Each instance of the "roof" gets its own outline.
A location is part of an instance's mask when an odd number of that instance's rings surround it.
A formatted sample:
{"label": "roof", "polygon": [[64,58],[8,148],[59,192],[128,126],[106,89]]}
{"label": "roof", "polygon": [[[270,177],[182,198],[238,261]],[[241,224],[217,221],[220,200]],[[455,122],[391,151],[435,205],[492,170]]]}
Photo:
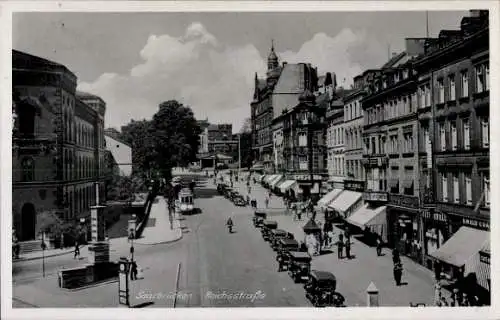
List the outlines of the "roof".
{"label": "roof", "polygon": [[267,85],[267,81],[264,79],[258,79],[258,88],[259,90],[263,90]]}
{"label": "roof", "polygon": [[383,70],[385,68],[390,68],[396,66],[397,62],[401,60],[406,54],[406,52],[402,52],[400,53],[395,55],[390,58],[388,62],[387,62],[382,66]]}
{"label": "roof", "polygon": [[56,68],[69,73],[76,79],[76,75],[70,71],[67,67],[62,64],[53,61],[18,50],[12,49],[12,67],[15,68],[38,69],[47,70]]}
{"label": "roof", "polygon": [[489,238],[489,232],[471,228],[469,227],[463,226],[437,250],[429,254],[430,255],[448,264],[458,267],[462,267],[486,245]]}
{"label": "roof", "polygon": [[273,220],[265,220],[264,223],[266,225],[277,225],[277,222]]}
{"label": "roof", "polygon": [[81,91],[77,91],[76,94],[77,97],[81,99],[97,99],[102,100],[102,98],[96,95],[89,93]]}
{"label": "roof", "polygon": [[109,129],[105,129],[104,133],[105,137],[107,137],[116,141],[130,148],[131,148],[131,145],[128,143],[124,141],[114,133],[107,131],[105,131]]}
{"label": "roof", "polygon": [[302,81],[301,80],[304,74],[304,64],[286,64],[283,69],[280,76],[273,93],[275,94],[286,93],[296,93],[300,94],[305,90],[301,86]]}
{"label": "roof", "polygon": [[274,234],[280,234],[284,235],[287,234],[287,231],[286,231],[282,229],[276,229],[272,231]]}
{"label": "roof", "polygon": [[306,252],[299,252],[293,251],[289,254],[295,259],[304,259],[311,260],[311,256]]}
{"label": "roof", "polygon": [[303,230],[306,231],[306,230],[311,231],[321,230],[317,223],[312,219],[311,219],[303,226]]}
{"label": "roof", "polygon": [[298,245],[298,243],[295,239],[283,238],[284,239],[280,239],[280,242],[286,245]]}
{"label": "roof", "polygon": [[327,107],[327,104],[330,98],[330,95],[327,93],[323,93],[316,97],[316,102],[318,106],[323,106]]}
{"label": "roof", "polygon": [[310,272],[311,276],[317,279],[318,280],[325,280],[336,281],[336,280],[335,276],[331,273],[326,271],[320,271],[314,270]]}

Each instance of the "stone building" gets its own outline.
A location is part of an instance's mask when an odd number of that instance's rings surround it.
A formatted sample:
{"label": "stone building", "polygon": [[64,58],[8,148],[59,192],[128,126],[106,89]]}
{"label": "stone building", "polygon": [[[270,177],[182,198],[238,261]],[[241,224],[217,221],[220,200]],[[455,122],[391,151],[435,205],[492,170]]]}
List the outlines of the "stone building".
{"label": "stone building", "polygon": [[263,167],[266,172],[275,172],[274,162],[272,122],[274,117],[272,93],[281,73],[282,69],[279,64],[278,58],[274,50],[274,45],[272,45],[270,53],[268,57],[268,65],[266,79],[259,79],[257,73],[255,75],[254,93],[251,105],[251,124],[253,139],[252,143],[253,157],[256,165]]}
{"label": "stone building", "polygon": [[[76,76],[63,65],[13,49],[12,55],[13,81],[13,102],[17,119],[14,125],[12,155],[13,191],[12,206],[13,224],[17,237],[22,241],[37,239],[37,225],[41,212],[51,212],[66,221],[76,221],[90,215],[90,207],[96,203],[96,183],[104,191],[104,123],[105,103],[99,98],[98,104],[86,104],[93,99],[82,101],[76,92]],[[100,202],[106,201],[102,190]]]}
{"label": "stone building", "polygon": [[344,181],[346,174],[344,155],[344,106],[343,99],[336,93],[331,102],[325,116],[326,124],[326,143],[328,179],[328,183],[329,189],[335,189],[344,190]]}
{"label": "stone building", "polygon": [[[437,39],[429,39],[426,44],[426,54],[414,64],[418,73],[419,100],[418,107],[420,170],[422,174],[420,181],[422,191],[423,207],[424,252],[426,265],[430,267],[437,261],[447,266],[443,271],[454,273],[458,267],[447,259],[447,250],[454,250],[465,256],[485,256],[489,262],[490,196],[490,179],[489,92],[490,88],[489,69],[489,34],[488,11],[471,11],[470,16],[462,18],[460,30],[442,30]],[[489,264],[486,269],[479,258],[458,262],[465,263],[466,272],[474,270],[481,287],[489,291]],[[459,245],[467,233],[467,246]]]}

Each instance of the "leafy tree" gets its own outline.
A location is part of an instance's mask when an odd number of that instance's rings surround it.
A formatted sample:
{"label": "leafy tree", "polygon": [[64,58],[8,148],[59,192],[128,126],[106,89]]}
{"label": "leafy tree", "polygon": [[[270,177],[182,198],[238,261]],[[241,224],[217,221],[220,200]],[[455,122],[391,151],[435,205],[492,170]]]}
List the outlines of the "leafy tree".
{"label": "leafy tree", "polygon": [[201,132],[199,125],[190,107],[185,106],[174,100],[170,100],[160,104],[159,110],[153,117],[150,132],[154,137],[153,142],[155,164],[162,177],[169,181],[171,177],[171,169],[175,166],[186,166],[190,163],[196,161],[196,157],[199,145],[199,135]]}
{"label": "leafy tree", "polygon": [[242,157],[241,162],[241,167],[251,167],[253,161],[252,144],[252,137],[251,120],[250,118],[246,118],[240,131],[241,156]]}
{"label": "leafy tree", "polygon": [[153,162],[154,163],[156,155],[154,145],[154,140],[152,124],[151,121],[145,120],[137,121],[133,120],[126,125],[121,127],[121,134],[119,138],[131,146],[132,154],[133,172],[146,172],[154,168]]}

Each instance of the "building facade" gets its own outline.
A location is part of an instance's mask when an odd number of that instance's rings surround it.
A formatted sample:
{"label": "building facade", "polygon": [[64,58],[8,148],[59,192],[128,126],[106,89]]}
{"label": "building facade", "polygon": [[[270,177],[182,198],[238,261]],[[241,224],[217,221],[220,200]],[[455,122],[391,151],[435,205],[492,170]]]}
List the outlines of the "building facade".
{"label": "building facade", "polygon": [[266,172],[274,172],[276,168],[274,167],[275,161],[274,162],[273,139],[272,124],[274,116],[272,94],[281,73],[281,68],[273,45],[270,53],[268,57],[268,62],[267,75],[266,79],[259,79],[257,73],[255,75],[254,93],[251,105],[251,113],[252,145],[253,157],[255,164],[263,166]]}
{"label": "building facade", "polygon": [[419,89],[418,109],[420,169],[423,175],[420,180],[423,201],[424,249],[426,265],[430,267],[433,261],[431,254],[435,252],[463,226],[486,231],[490,230],[490,188],[489,153],[490,142],[489,131],[489,35],[488,12],[471,12],[471,16],[462,19],[461,30],[442,30],[437,39],[431,39],[427,41],[426,55],[417,61],[416,66],[419,73],[418,85]]}
{"label": "building facade", "polygon": [[109,150],[116,164],[117,170],[118,175],[123,176],[130,176],[132,173],[132,150],[130,146],[122,141],[114,135],[110,135],[106,132],[105,134],[106,150]]}
{"label": "building facade", "polygon": [[[364,87],[364,77],[361,75],[354,78],[353,90],[344,97],[344,119],[345,141],[344,159],[348,173],[344,180],[344,189],[359,192],[364,192],[365,178],[364,167],[362,163],[363,157],[363,147],[362,136],[364,123],[363,118],[363,113],[361,101],[365,94]],[[342,140],[344,139],[342,134]]]}
{"label": "building facade", "polygon": [[16,114],[16,120],[13,133],[13,209],[13,224],[17,237],[22,241],[34,240],[38,237],[36,229],[41,212],[51,212],[64,221],[74,221],[90,215],[90,207],[96,203],[96,184],[101,189],[99,203],[105,202],[104,189],[104,154],[105,150],[104,133],[104,122],[105,104],[90,105],[80,99],[76,93],[76,76],[63,65],[13,49],[13,102]]}
{"label": "building facade", "polygon": [[344,106],[342,98],[338,97],[335,97],[326,113],[325,118],[327,124],[326,135],[327,168],[328,172],[328,183],[329,189],[344,189],[344,181],[346,173],[344,157]]}

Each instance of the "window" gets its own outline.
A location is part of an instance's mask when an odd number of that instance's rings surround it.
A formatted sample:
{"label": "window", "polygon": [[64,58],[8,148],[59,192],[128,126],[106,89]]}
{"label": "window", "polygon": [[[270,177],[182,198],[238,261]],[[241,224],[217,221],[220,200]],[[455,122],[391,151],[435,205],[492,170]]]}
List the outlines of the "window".
{"label": "window", "polygon": [[445,123],[443,122],[439,124],[440,140],[440,150],[442,151],[446,151],[446,136]]}
{"label": "window", "polygon": [[444,103],[444,81],[443,79],[439,79],[437,80],[438,90],[438,103]]}
{"label": "window", "polygon": [[489,122],[487,118],[482,118],[481,121],[481,135],[482,147],[485,148],[489,148]]}
{"label": "window", "polygon": [[465,188],[465,192],[466,204],[468,205],[472,205],[472,183],[471,174],[469,173],[465,173],[464,176]]}
{"label": "window", "polygon": [[476,81],[476,92],[480,93],[484,91],[485,89],[485,78],[482,65],[475,67]]}
{"label": "window", "polygon": [[454,199],[454,203],[460,203],[459,186],[459,180],[458,173],[454,173],[453,176],[453,187]]}
{"label": "window", "polygon": [[451,138],[452,150],[457,150],[457,133],[456,122],[451,122]]}
{"label": "window", "polygon": [[462,93],[461,97],[467,97],[469,96],[468,87],[469,86],[468,81],[468,73],[467,71],[463,71],[462,73],[461,71],[461,87]]}
{"label": "window", "polygon": [[413,152],[413,136],[412,132],[407,132],[405,133],[404,134],[404,143],[403,152],[405,153],[409,153]]}
{"label": "window", "polygon": [[484,205],[487,207],[491,206],[490,205],[490,183],[489,174],[484,174],[483,177],[483,185],[484,201]]}
{"label": "window", "polygon": [[25,182],[32,181],[34,180],[34,160],[31,158],[24,158],[21,162],[21,180]]}
{"label": "window", "polygon": [[442,201],[444,202],[448,202],[448,184],[447,180],[446,173],[442,173],[441,177],[442,189]]}
{"label": "window", "polygon": [[425,87],[425,106],[427,107],[431,105],[431,93],[430,84],[426,84]]}
{"label": "window", "polygon": [[425,97],[425,86],[421,86],[419,89],[419,104],[420,108],[424,108],[426,106]]}
{"label": "window", "polygon": [[454,75],[450,75],[448,79],[449,79],[449,85],[448,100],[452,101],[456,99],[455,95],[456,91],[455,84],[455,77]]}
{"label": "window", "polygon": [[414,186],[413,167],[409,166],[407,167],[405,167],[405,179],[403,187],[404,189],[404,194],[407,195],[413,195],[414,193]]}
{"label": "window", "polygon": [[464,119],[462,120],[463,128],[463,137],[464,149],[466,150],[470,150],[470,124],[469,119]]}
{"label": "window", "polygon": [[485,66],[485,75],[484,79],[485,83],[485,89],[487,92],[490,88],[489,75],[489,66],[487,63]]}
{"label": "window", "polygon": [[432,148],[431,143],[429,132],[429,127],[427,126],[425,126],[421,129],[423,129],[423,133],[424,149],[425,152],[428,153],[432,152]]}
{"label": "window", "polygon": [[307,146],[307,133],[305,132],[299,132],[299,145],[300,147],[304,147]]}
{"label": "window", "polygon": [[299,169],[302,170],[306,170],[308,169],[308,165],[307,156],[299,156]]}

